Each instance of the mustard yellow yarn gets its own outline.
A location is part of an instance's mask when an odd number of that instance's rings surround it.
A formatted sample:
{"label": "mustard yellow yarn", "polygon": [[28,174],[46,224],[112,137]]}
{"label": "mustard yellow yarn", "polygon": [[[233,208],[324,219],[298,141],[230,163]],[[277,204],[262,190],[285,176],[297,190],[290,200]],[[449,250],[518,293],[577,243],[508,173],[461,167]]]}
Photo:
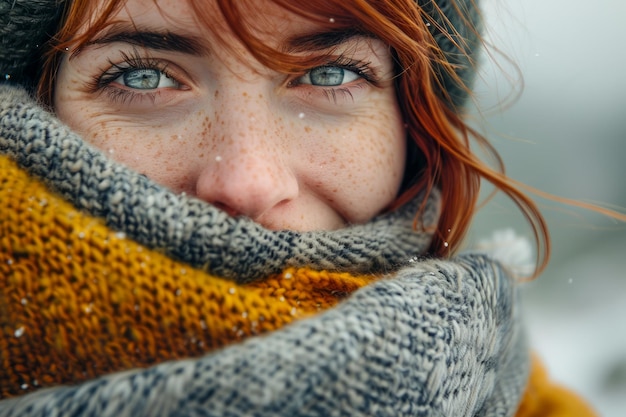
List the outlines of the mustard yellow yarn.
{"label": "mustard yellow yarn", "polygon": [[252,285],[241,286],[192,268],[134,242],[121,233],[110,230],[100,220],[76,211],[71,205],[52,193],[39,181],[30,177],[6,157],[0,156],[0,370],[0,398],[18,395],[40,387],[79,382],[118,370],[146,366],[170,359],[195,356],[255,334],[271,331],[336,304],[339,299],[372,281],[373,277],[291,268]]}
{"label": "mustard yellow yarn", "polygon": [[523,397],[515,417],[595,417],[598,416],[588,403],[575,393],[551,381],[545,369],[538,359],[534,357],[532,363],[530,378]]}

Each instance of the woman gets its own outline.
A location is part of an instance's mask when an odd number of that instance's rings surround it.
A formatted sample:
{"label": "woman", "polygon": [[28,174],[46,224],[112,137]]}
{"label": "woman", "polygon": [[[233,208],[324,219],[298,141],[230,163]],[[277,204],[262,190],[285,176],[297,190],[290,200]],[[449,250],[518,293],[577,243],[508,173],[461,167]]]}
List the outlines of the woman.
{"label": "woman", "polygon": [[[532,202],[503,174],[480,162],[469,148],[470,136],[488,146],[462,119],[479,43],[480,15],[473,1],[290,2],[277,0],[189,2],[168,0],[76,1],[2,2],[4,52],[0,142],[2,156],[2,260],[2,397],[0,415],[345,415],[549,415],[546,410],[573,415],[592,415],[577,397],[551,385],[538,367],[532,369],[517,306],[514,276],[485,254],[455,255],[476,207],[480,178],[489,180],[519,204],[548,253],[545,224]],[[36,89],[37,103],[22,87]]]}

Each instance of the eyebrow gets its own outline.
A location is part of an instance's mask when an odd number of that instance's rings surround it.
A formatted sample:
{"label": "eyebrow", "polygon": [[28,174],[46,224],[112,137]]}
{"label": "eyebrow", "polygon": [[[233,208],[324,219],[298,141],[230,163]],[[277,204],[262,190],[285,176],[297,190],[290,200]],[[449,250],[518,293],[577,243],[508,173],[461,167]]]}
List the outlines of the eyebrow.
{"label": "eyebrow", "polygon": [[325,32],[318,32],[295,36],[288,39],[285,43],[284,52],[293,53],[325,50],[337,46],[349,41],[356,37],[372,37],[372,35],[355,28],[347,28],[347,29]]}
{"label": "eyebrow", "polygon": [[87,42],[85,46],[98,45],[105,45],[113,43],[124,43],[156,50],[186,53],[184,54],[199,55],[208,54],[208,50],[203,44],[201,40],[193,36],[174,33],[169,31],[147,30],[136,28],[129,29],[125,25],[117,27],[114,26],[103,35]]}
{"label": "eyebrow", "polygon": [[[202,40],[194,36],[179,34],[168,31],[155,30],[132,27],[124,25],[112,25],[105,34],[87,42],[84,46],[88,47],[92,45],[105,45],[115,43],[124,43],[156,50],[178,52],[194,55],[206,55],[210,52]],[[372,37],[372,35],[355,28],[347,28],[342,30],[308,33],[288,38],[283,44],[283,53],[298,53],[310,51],[322,51],[342,44],[351,40],[356,37]]]}

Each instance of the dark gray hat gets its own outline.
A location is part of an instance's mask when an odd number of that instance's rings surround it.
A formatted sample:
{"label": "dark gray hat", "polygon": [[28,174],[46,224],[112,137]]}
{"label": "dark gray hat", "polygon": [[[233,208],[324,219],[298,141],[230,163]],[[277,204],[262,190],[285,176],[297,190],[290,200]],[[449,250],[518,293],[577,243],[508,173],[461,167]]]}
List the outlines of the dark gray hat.
{"label": "dark gray hat", "polygon": [[64,0],[0,0],[0,81],[5,80],[29,85],[37,76],[38,63],[43,46],[54,33],[65,2]]}
{"label": "dark gray hat", "polygon": [[[47,42],[57,29],[59,19],[68,0],[0,0],[0,82],[7,81],[30,86],[38,79],[43,45]],[[443,94],[454,108],[462,106],[467,97],[467,87],[471,86],[475,71],[474,58],[479,49],[478,32],[480,21],[476,4],[478,0],[418,0],[418,4],[432,19],[430,26],[435,39],[441,48],[448,62],[456,68],[457,80],[442,68],[436,68],[440,81],[444,88]]]}

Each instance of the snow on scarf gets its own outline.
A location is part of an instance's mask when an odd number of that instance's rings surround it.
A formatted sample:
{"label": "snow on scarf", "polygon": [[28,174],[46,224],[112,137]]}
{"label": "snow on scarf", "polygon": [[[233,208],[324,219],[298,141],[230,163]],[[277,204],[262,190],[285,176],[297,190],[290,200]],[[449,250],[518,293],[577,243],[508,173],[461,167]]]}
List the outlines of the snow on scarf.
{"label": "snow on scarf", "polygon": [[330,232],[267,231],[246,218],[232,218],[207,204],[187,196],[175,194],[111,160],[88,145],[16,87],[0,86],[0,299],[0,385],[3,397],[18,396],[0,401],[0,416],[88,415],[111,416],[503,416],[515,414],[529,374],[529,357],[519,321],[514,284],[497,263],[478,253],[449,260],[425,258],[431,235],[424,231],[437,222],[438,193],[430,195],[417,230],[413,230],[413,217],[423,197],[392,213],[375,218],[369,223]]}

